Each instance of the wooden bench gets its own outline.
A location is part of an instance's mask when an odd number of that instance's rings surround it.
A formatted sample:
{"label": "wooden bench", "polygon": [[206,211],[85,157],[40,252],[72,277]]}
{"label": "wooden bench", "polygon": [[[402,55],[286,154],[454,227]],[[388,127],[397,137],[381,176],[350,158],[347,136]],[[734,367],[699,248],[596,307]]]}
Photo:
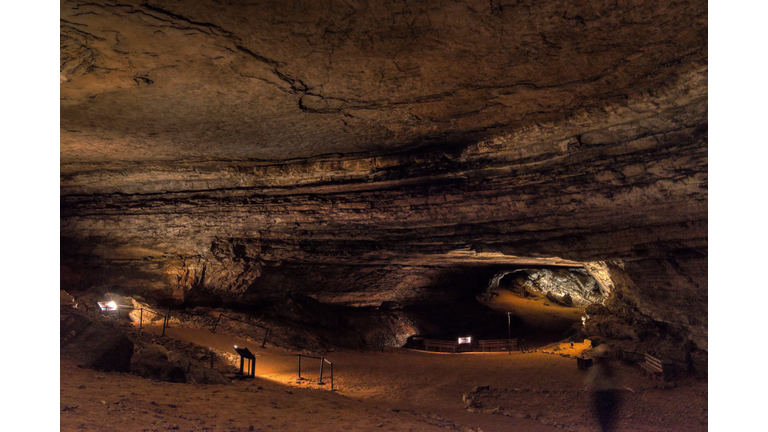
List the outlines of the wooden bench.
{"label": "wooden bench", "polygon": [[480,340],[478,343],[480,351],[507,351],[518,350],[518,343],[516,339],[504,339],[500,340]]}
{"label": "wooden bench", "polygon": [[424,339],[423,342],[426,350],[428,351],[432,348],[436,348],[438,352],[442,352],[444,348],[449,350],[454,353],[457,352],[458,342],[451,341],[439,340]]}
{"label": "wooden bench", "polygon": [[657,378],[664,381],[669,381],[670,372],[668,364],[663,362],[659,359],[647,353],[645,355],[645,362],[639,365],[652,377],[653,381]]}

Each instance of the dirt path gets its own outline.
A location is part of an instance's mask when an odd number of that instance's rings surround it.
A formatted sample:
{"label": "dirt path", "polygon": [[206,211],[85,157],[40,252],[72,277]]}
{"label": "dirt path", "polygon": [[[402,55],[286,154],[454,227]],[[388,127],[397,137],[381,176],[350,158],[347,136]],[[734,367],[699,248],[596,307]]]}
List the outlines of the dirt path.
{"label": "dirt path", "polygon": [[[324,385],[318,385],[320,360],[305,358],[302,362],[302,380],[297,380],[297,358],[294,353],[276,348],[261,348],[259,343],[204,330],[175,327],[165,330],[168,337],[234,354],[233,346],[247,347],[256,354],[256,379],[251,381],[235,380],[233,385],[200,385],[157,382],[127,374],[110,374],[77,368],[63,360],[61,364],[61,430],[153,431],[158,430],[273,430],[290,431],[383,430],[400,431],[435,430],[548,432],[555,430],[592,431],[597,429],[589,409],[588,394],[583,391],[585,372],[577,369],[574,356],[588,346],[563,344],[549,346],[538,352],[440,354],[400,349],[388,349],[383,352],[344,351],[319,354],[333,363],[334,391],[330,391],[329,366],[324,367]],[[684,384],[672,389],[662,389],[642,376],[637,368],[619,365],[621,383],[631,389],[626,391],[622,430],[641,431],[676,430],[706,430],[707,412],[706,383]],[[463,395],[477,386],[490,386],[491,391],[482,394],[482,409],[467,411]],[[220,360],[217,367],[222,371],[235,364],[234,357]],[[160,334],[160,327],[147,327],[144,331]],[[496,410],[496,414],[484,412],[485,408]]]}
{"label": "dirt path", "polygon": [[[577,369],[575,360],[566,356],[574,356],[586,348],[588,344],[562,344],[545,347],[546,352],[522,353],[487,353],[441,354],[389,348],[384,352],[333,352],[321,354],[334,364],[334,393],[361,402],[366,409],[400,413],[407,412],[436,421],[443,420],[444,424],[483,430],[487,432],[515,430],[524,431],[552,431],[556,424],[571,430],[596,430],[588,405],[588,394],[583,391],[585,372]],[[259,356],[256,361],[256,375],[278,385],[329,392],[329,367],[324,366],[324,387],[315,383],[319,376],[319,360],[305,358],[302,363],[302,381],[297,380],[297,357],[290,352],[273,348],[262,349],[257,343],[195,329],[172,328],[166,331],[174,338],[231,351],[233,345],[246,346]],[[693,430],[706,422],[706,384],[675,389],[658,390],[658,385],[642,376],[637,368],[618,365],[621,375],[620,383],[633,391],[627,390],[628,410],[627,428],[632,424],[633,430],[665,430],[643,428],[642,418],[631,419],[632,413],[642,413],[652,401],[672,408],[652,423],[657,427],[674,421],[675,406],[694,417]],[[505,391],[515,389],[527,393],[523,407],[509,416],[467,411],[463,395],[475,387],[484,385],[500,391],[496,403],[512,400]],[[576,411],[568,400],[580,400]],[[686,400],[678,400],[681,394]]]}

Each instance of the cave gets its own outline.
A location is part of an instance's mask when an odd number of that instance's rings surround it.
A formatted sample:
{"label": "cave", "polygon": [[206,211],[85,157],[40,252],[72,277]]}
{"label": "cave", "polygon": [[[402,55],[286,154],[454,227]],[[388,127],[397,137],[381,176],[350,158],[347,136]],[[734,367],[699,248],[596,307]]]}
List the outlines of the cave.
{"label": "cave", "polygon": [[[575,363],[600,345],[611,346],[611,360],[624,371],[626,400],[618,420],[634,430],[664,430],[684,422],[688,430],[707,429],[708,335],[708,3],[699,0],[655,1],[354,1],[62,0],[60,4],[59,161],[59,280],[61,295],[61,429],[99,430],[80,385],[102,389],[118,430],[344,430],[438,430],[598,430],[585,405],[560,412],[553,405],[582,404],[586,397],[573,388],[580,372]],[[219,384],[232,399],[270,397],[277,407],[298,403],[304,412],[334,413],[308,405],[315,399],[339,406],[347,423],[318,423],[283,410],[245,409],[243,416],[206,405],[170,418],[177,406],[214,398],[203,394]],[[168,390],[160,411],[136,394],[119,405],[92,374],[114,374],[109,368],[135,373],[118,376],[126,387],[137,374]],[[134,346],[130,366],[106,366],[112,357],[84,360],[88,350],[71,348],[103,336],[77,334],[101,326],[111,346]],[[516,341],[506,352],[430,352],[417,344],[424,339],[452,341],[463,338]],[[338,389],[293,379],[293,355],[333,366]],[[206,371],[234,367],[233,343],[256,352],[256,377],[250,381],[229,371],[216,376]],[[646,353],[662,359],[673,378],[660,384],[642,374]],[[358,363],[399,370],[398,378],[375,378]],[[177,365],[151,377],[158,358]],[[462,385],[467,393],[450,396],[459,408],[439,398]],[[97,302],[114,301],[119,310],[109,315]],[[372,382],[402,387],[388,395]],[[125,333],[126,341],[111,340],[110,332]],[[434,383],[458,375],[462,382]],[[514,399],[526,390],[538,397]],[[650,399],[670,403],[647,408]],[[338,395],[367,405],[360,409]]]}

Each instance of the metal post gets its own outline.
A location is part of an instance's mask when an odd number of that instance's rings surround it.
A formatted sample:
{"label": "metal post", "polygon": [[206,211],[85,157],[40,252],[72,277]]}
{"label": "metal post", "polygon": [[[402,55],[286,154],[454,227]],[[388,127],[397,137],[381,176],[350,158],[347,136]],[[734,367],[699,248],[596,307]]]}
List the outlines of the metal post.
{"label": "metal post", "polygon": [[220,314],[219,318],[218,318],[214,327],[212,331],[214,334],[223,314]]}
{"label": "metal post", "polygon": [[333,379],[333,365],[332,363],[330,364],[331,368],[331,390],[335,389],[334,388]]}
{"label": "metal post", "polygon": [[299,354],[297,355],[298,359],[298,380],[300,380],[302,379],[301,374],[301,355]]}
{"label": "metal post", "polygon": [[139,329],[141,330],[142,329],[143,321],[143,308],[141,308],[140,311],[140,325]]}
{"label": "metal post", "polygon": [[169,307],[166,315],[164,320],[163,331],[162,335],[165,336],[165,332],[166,328],[169,328],[170,309],[170,308],[171,307]]}
{"label": "metal post", "polygon": [[265,346],[265,342],[266,344],[267,337],[269,333],[269,329],[267,327],[265,334],[262,345],[261,346],[263,349]]}
{"label": "metal post", "polygon": [[511,339],[511,321],[510,312],[507,312],[508,318],[508,339]]}
{"label": "metal post", "polygon": [[167,325],[168,318],[167,314],[164,318],[163,323],[162,336],[165,336],[165,332]]}
{"label": "metal post", "polygon": [[318,383],[318,384],[322,385],[324,384],[322,380],[324,363],[325,361],[325,357],[321,358],[321,362],[320,377]]}

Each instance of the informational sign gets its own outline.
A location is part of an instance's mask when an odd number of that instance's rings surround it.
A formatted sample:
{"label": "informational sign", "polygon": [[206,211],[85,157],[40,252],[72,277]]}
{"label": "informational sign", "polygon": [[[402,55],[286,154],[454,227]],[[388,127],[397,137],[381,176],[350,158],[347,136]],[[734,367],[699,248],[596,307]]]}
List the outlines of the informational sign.
{"label": "informational sign", "polygon": [[241,357],[252,360],[255,360],[255,356],[247,347],[243,348],[238,348],[235,344],[234,348],[235,350]]}
{"label": "informational sign", "polygon": [[458,343],[461,344],[470,344],[471,342],[471,337],[461,337],[459,338],[458,339]]}

